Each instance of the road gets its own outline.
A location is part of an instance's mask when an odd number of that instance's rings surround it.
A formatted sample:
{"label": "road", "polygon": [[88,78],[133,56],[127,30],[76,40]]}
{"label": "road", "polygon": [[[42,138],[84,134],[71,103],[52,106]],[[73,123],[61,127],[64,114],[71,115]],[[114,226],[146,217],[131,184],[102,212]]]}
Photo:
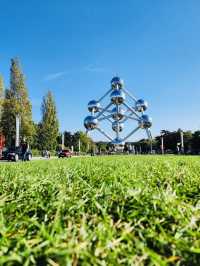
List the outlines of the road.
{"label": "road", "polygon": [[[47,160],[56,159],[60,159],[56,156],[51,156],[50,158],[46,158],[41,156],[34,156],[33,158],[32,156],[32,161]],[[73,156],[73,158],[86,157],[90,157],[90,155],[75,155],[77,156]],[[7,163],[10,161],[4,160],[0,160],[0,164],[3,163]]]}

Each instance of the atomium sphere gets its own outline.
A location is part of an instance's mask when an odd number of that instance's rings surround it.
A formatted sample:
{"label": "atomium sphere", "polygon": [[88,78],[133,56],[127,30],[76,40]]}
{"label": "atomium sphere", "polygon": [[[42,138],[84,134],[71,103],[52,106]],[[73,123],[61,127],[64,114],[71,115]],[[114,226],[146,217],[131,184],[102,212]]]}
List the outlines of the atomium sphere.
{"label": "atomium sphere", "polygon": [[111,81],[111,85],[113,89],[115,89],[119,87],[121,89],[122,88],[124,84],[123,80],[119,77],[115,76],[117,77],[113,77]]}
{"label": "atomium sphere", "polygon": [[112,127],[113,131],[117,132],[117,131],[121,132],[123,130],[124,126],[124,124],[123,123],[119,123],[116,121],[115,120],[112,124]]}
{"label": "atomium sphere", "polygon": [[100,105],[100,103],[98,101],[92,100],[88,103],[88,108],[89,112],[95,112],[95,113],[99,111]]}
{"label": "atomium sphere", "polygon": [[121,138],[115,138],[111,143],[111,144],[119,146],[124,146],[125,143],[124,142]]}
{"label": "atomium sphere", "polygon": [[98,126],[98,119],[94,118],[96,117],[91,116],[87,116],[84,121],[84,125],[87,130],[92,130],[97,128]]}
{"label": "atomium sphere", "polygon": [[152,126],[152,118],[147,115],[142,115],[139,121],[139,127],[144,129],[149,128]]}
{"label": "atomium sphere", "polygon": [[135,106],[135,110],[139,112],[145,111],[147,109],[148,105],[147,101],[143,100],[144,99],[140,99],[136,101]]}
{"label": "atomium sphere", "polygon": [[117,104],[118,105],[122,104],[125,100],[125,93],[123,91],[119,90],[115,90],[113,91],[112,92],[110,96],[111,100],[111,101],[113,104]]}
{"label": "atomium sphere", "polygon": [[119,106],[117,111],[117,107],[114,107],[112,110],[112,118],[117,121],[118,120],[122,120],[124,118],[125,110],[120,107]]}

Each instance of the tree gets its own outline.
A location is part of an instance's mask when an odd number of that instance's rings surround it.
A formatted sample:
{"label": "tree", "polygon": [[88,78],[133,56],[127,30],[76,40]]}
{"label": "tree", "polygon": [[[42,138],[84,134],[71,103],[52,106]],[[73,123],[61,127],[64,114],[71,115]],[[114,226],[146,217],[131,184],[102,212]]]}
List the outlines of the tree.
{"label": "tree", "polygon": [[31,144],[32,149],[39,149],[40,141],[39,139],[40,135],[39,137],[40,133],[39,134],[40,130],[40,126],[41,127],[40,123],[35,123],[33,122],[34,129],[34,133],[33,137],[32,146]]}
{"label": "tree", "polygon": [[71,149],[71,146],[73,146],[73,134],[71,132],[65,131],[64,134],[64,142],[66,147],[70,149]]}
{"label": "tree", "polygon": [[[163,130],[161,131],[163,138],[164,144],[164,148],[165,152],[168,151],[166,152],[171,152],[176,153],[177,151],[177,143],[180,143],[181,139],[180,141],[180,132],[178,130],[176,131],[171,132],[167,130]],[[156,139],[161,147],[161,136],[157,136],[159,137],[156,137]]]}
{"label": "tree", "polygon": [[191,142],[192,150],[194,154],[199,154],[200,150],[200,131],[195,131],[193,134],[192,140]]}
{"label": "tree", "polygon": [[104,152],[108,151],[108,143],[106,142],[100,141],[96,143],[96,145],[99,153],[100,152]]}
{"label": "tree", "polygon": [[184,152],[187,153],[191,153],[192,147],[192,143],[193,135],[191,131],[185,131],[184,133],[183,131],[184,145]]}
{"label": "tree", "polygon": [[20,134],[21,138],[26,138],[30,142],[34,133],[34,128],[32,120],[32,107],[28,95],[28,91],[26,87],[25,82],[24,76],[21,70],[18,59],[11,59],[10,78],[10,87],[5,93],[5,99],[3,103],[2,118],[1,124],[3,133],[6,138],[6,142],[7,146],[11,146],[15,138],[15,132],[16,134],[15,125],[15,119],[16,115],[19,115],[21,119]]}
{"label": "tree", "polygon": [[81,131],[76,131],[72,136],[68,135],[69,139],[71,139],[71,143],[70,147],[72,146],[74,147],[74,151],[79,151],[79,140],[80,142],[80,151],[83,152],[90,152],[95,148],[95,144],[91,138],[85,133]]}
{"label": "tree", "polygon": [[94,143],[90,137],[85,133],[81,131],[79,131],[79,136],[81,147],[80,147],[82,152],[89,152],[93,151],[94,147]]}
{"label": "tree", "polygon": [[40,149],[45,150],[55,150],[57,146],[57,139],[59,135],[59,123],[58,121],[56,107],[54,99],[52,94],[49,90],[47,94],[43,99],[43,100],[41,108],[42,116],[42,120],[39,126],[38,135],[39,133],[39,145]]}
{"label": "tree", "polygon": [[[3,101],[4,97],[4,85],[3,78],[0,74],[0,120],[1,122],[2,114]],[[1,131],[2,131],[1,127],[0,130]]]}

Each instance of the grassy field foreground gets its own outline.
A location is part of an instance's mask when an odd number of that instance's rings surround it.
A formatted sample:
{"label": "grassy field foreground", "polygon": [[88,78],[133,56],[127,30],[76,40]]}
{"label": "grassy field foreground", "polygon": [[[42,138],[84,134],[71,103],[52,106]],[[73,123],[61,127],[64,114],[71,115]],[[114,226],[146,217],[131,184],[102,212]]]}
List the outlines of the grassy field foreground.
{"label": "grassy field foreground", "polygon": [[110,157],[76,158],[60,160],[42,161],[25,163],[0,164],[0,265],[140,265],[200,265],[200,157],[119,156]]}

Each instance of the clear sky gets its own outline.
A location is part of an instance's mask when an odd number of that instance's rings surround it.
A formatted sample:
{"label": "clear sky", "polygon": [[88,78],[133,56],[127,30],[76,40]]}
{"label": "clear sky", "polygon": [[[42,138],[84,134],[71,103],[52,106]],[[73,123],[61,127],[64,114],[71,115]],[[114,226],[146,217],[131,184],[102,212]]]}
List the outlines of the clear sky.
{"label": "clear sky", "polygon": [[[41,99],[48,89],[52,90],[56,100],[61,130],[75,131],[83,128],[82,122],[87,113],[87,102],[91,99],[99,98],[110,86],[109,82],[114,74],[118,73],[125,81],[126,87],[137,97],[145,98],[149,103],[148,113],[153,117],[153,135],[158,134],[161,129],[175,130],[179,128],[196,130],[200,128],[200,0],[194,0],[76,0],[31,0],[27,1],[19,0],[0,0],[0,72],[4,77],[6,86],[9,86],[9,76],[10,58],[18,56],[22,65],[33,106],[33,117],[36,122],[40,120],[40,109]],[[128,124],[128,129],[135,125]]]}

